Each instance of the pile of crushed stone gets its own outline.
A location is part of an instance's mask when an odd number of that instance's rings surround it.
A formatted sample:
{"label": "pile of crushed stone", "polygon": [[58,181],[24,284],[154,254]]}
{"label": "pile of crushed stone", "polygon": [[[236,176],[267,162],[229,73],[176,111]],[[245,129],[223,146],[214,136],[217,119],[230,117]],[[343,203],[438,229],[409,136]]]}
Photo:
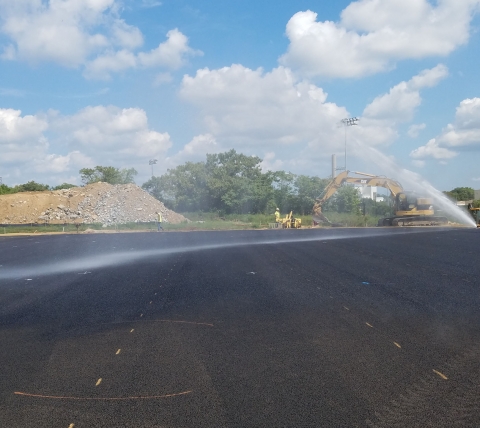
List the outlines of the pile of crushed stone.
{"label": "pile of crushed stone", "polygon": [[33,192],[25,192],[0,196],[0,224],[42,223],[58,224],[71,223],[100,223],[106,226],[114,224],[155,221],[157,217],[156,212],[161,212],[164,220],[174,224],[188,221],[184,216],[166,208],[163,203],[152,197],[148,192],[133,184],[116,185],[100,182],[84,186],[55,191]]}

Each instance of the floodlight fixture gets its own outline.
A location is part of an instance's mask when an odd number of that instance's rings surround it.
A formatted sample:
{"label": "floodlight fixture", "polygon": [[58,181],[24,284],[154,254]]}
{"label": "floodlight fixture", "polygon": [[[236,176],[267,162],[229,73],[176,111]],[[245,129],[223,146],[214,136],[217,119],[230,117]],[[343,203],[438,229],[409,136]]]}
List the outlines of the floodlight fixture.
{"label": "floodlight fixture", "polygon": [[359,120],[356,116],[352,118],[345,118],[341,120],[341,124],[344,126],[345,130],[345,157],[344,170],[347,171],[347,127],[350,126],[355,126]]}
{"label": "floodlight fixture", "polygon": [[157,159],[153,159],[149,160],[149,165],[151,165],[152,171],[152,178],[154,177],[153,168],[153,164],[154,166],[157,162]]}

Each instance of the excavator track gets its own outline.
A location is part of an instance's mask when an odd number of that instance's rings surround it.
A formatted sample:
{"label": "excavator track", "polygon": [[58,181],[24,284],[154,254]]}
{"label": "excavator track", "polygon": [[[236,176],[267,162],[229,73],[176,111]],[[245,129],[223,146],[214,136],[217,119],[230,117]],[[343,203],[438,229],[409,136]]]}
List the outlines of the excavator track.
{"label": "excavator track", "polygon": [[408,226],[440,226],[448,224],[448,220],[446,217],[438,216],[402,216],[400,217],[393,217],[383,218],[378,221],[378,226],[401,226],[399,227]]}

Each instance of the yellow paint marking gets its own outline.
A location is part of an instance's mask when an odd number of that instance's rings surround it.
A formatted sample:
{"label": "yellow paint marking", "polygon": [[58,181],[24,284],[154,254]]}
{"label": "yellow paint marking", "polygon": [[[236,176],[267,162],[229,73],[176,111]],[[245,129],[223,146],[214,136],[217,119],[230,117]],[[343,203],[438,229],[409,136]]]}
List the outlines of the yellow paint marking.
{"label": "yellow paint marking", "polygon": [[448,377],[446,376],[442,373],[434,369],[433,368],[433,372],[439,376],[444,380],[448,380]]}
{"label": "yellow paint marking", "polygon": [[367,322],[366,321],[366,325],[372,328],[373,328],[373,326]]}
{"label": "yellow paint marking", "polygon": [[116,355],[119,355],[121,351],[121,349],[119,349],[116,351]]}
{"label": "yellow paint marking", "polygon": [[131,334],[134,330],[133,327],[130,331]]}
{"label": "yellow paint marking", "polygon": [[348,312],[349,310],[349,308],[345,306],[342,307],[347,310]]}
{"label": "yellow paint marking", "polygon": [[101,384],[102,380],[102,378],[99,378],[97,381],[95,386],[99,386]]}
{"label": "yellow paint marking", "polygon": [[401,348],[400,344],[396,343],[398,342],[393,342],[396,347]]}
{"label": "yellow paint marking", "polygon": [[74,428],[74,424],[73,423],[69,425],[69,428]]}

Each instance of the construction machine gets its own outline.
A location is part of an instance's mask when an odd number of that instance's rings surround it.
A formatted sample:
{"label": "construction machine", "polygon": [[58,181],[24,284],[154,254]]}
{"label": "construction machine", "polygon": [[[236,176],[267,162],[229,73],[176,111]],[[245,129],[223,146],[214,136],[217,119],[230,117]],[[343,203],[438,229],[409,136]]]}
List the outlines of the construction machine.
{"label": "construction machine", "polygon": [[477,228],[480,228],[480,208],[475,208],[471,202],[469,205],[468,203],[468,208],[471,212],[473,217],[474,217]]}
{"label": "construction machine", "polygon": [[290,213],[285,216],[285,218],[278,218],[277,223],[283,228],[301,228],[301,219],[293,217],[293,211],[290,212]]}
{"label": "construction machine", "polygon": [[365,186],[373,186],[385,188],[389,190],[394,201],[394,215],[386,218],[381,218],[378,222],[378,226],[416,226],[437,225],[448,224],[447,217],[437,216],[434,214],[432,198],[420,196],[411,191],[404,191],[400,183],[390,178],[359,172],[352,172],[361,177],[353,177],[349,176],[350,171],[344,171],[333,179],[327,186],[324,191],[322,196],[316,200],[313,209],[313,220],[317,223],[324,223],[332,225],[322,212],[322,205],[345,183],[350,183]]}

